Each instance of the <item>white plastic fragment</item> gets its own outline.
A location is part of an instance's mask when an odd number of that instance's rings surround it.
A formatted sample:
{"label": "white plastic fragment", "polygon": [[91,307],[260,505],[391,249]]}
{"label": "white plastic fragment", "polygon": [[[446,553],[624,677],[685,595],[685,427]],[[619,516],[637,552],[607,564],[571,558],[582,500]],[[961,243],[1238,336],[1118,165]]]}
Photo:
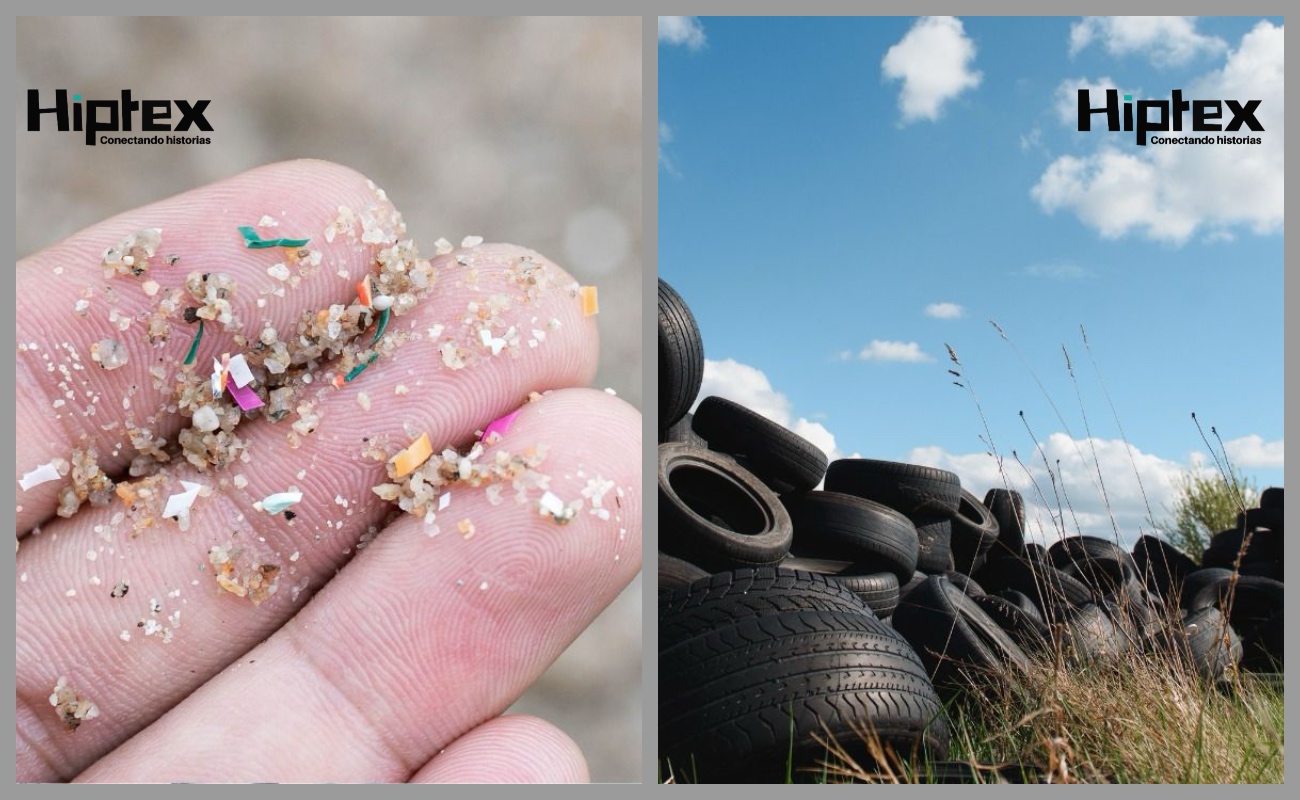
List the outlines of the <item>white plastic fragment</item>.
{"label": "white plastic fragment", "polygon": [[231,356],[228,366],[229,377],[234,380],[236,386],[242,387],[246,386],[255,379],[245,359],[243,353]]}
{"label": "white plastic fragment", "polygon": [[277,514],[283,511],[289,507],[301,502],[303,495],[301,491],[287,491],[270,495],[262,499],[259,503],[261,510],[269,514]]}
{"label": "white plastic fragment", "polygon": [[565,510],[563,501],[558,496],[548,490],[539,500],[539,507],[540,511],[543,515],[558,516],[562,515]]}
{"label": "white plastic fragment", "polygon": [[59,480],[61,478],[54,461],[41,465],[23,475],[19,482],[20,486],[25,492],[36,486],[51,481]]}
{"label": "white plastic fragment", "polygon": [[169,496],[163,513],[163,517],[171,518],[178,517],[182,514],[188,512],[202,488],[201,484],[182,480],[181,484],[186,490]]}

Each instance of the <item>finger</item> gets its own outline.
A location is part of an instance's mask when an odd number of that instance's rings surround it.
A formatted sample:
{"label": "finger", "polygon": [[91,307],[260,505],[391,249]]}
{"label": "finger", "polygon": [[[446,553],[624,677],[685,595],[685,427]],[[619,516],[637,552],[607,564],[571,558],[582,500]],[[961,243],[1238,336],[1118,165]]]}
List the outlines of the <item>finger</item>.
{"label": "finger", "polygon": [[[324,373],[313,385],[323,387],[308,396],[319,425],[295,450],[285,440],[298,434],[287,424],[252,420],[247,432],[249,460],[230,469],[199,475],[183,465],[166,470],[162,494],[180,490],[180,479],[199,481],[214,493],[195,502],[188,532],[166,519],[136,531],[135,524],[157,514],[156,506],[131,517],[120,506],[84,509],[72,520],[58,520],[25,542],[19,554],[17,676],[20,745],[36,772],[19,774],[29,781],[70,777],[131,736],[279,627],[350,558],[363,536],[371,536],[394,506],[379,499],[371,488],[387,480],[385,466],[366,452],[380,443],[403,448],[416,431],[427,431],[435,446],[466,446],[490,420],[518,406],[530,392],[583,384],[591,379],[597,361],[596,328],[568,291],[569,278],[556,266],[521,248],[485,245],[436,260],[439,286],[417,309],[393,320],[388,336],[403,342],[354,381],[336,389]],[[440,354],[443,342],[473,337],[462,321],[469,303],[518,287],[516,268],[524,254],[550,276],[545,289],[501,312],[501,324],[527,326],[534,317],[557,323],[539,347],[469,361],[463,369],[446,369]],[[254,558],[279,567],[278,592],[259,605],[221,590],[208,554],[213,546],[243,550],[242,569]],[[91,693],[103,715],[68,737],[46,701],[60,674]],[[255,510],[253,502],[295,485],[304,493],[293,522]],[[113,598],[111,590],[123,577],[129,581],[128,597]],[[445,330],[435,339],[427,330],[441,323]],[[371,406],[369,413],[358,404],[363,393]],[[180,610],[179,627],[170,619]],[[152,598],[163,607],[153,613]]]}
{"label": "finger", "polygon": [[556,727],[535,717],[512,715],[489,720],[457,739],[410,778],[410,783],[585,783],[590,780],[586,762],[577,744]]}
{"label": "finger", "polygon": [[[81,778],[99,781],[170,780],[403,781],[454,740],[505,710],[632,579],[640,567],[640,416],[624,402],[599,392],[573,389],[554,393],[522,410],[509,436],[492,449],[547,445],[549,454],[537,470],[549,476],[551,491],[565,500],[610,480],[601,508],[611,512],[604,520],[591,501],[565,526],[538,512],[536,491],[524,502],[491,503],[484,489],[453,488],[454,518],[470,520],[475,533],[468,539],[454,527],[430,539],[422,521],[407,515],[389,527],[281,630],[207,684],[170,713],[90,768]],[[291,741],[294,758],[282,757]]]}
{"label": "finger", "polygon": [[[381,221],[389,234],[384,242],[396,240],[400,220],[389,202],[360,173],[329,162],[302,160],[271,165],[113,217],[18,262],[16,280],[16,333],[19,344],[16,374],[16,469],[19,476],[56,459],[71,460],[73,449],[96,451],[100,468],[111,477],[123,471],[136,453],[131,440],[152,441],[174,437],[184,421],[176,414],[173,377],[186,355],[198,326],[184,321],[184,308],[200,305],[184,288],[189,273],[227,273],[238,284],[227,302],[240,324],[229,330],[216,321],[205,321],[195,369],[206,375],[214,355],[236,351],[236,333],[255,338],[267,323],[281,331],[291,331],[303,312],[354,299],[356,282],[373,267],[379,245],[362,242],[361,224],[327,242],[324,233],[345,208]],[[105,276],[101,265],[104,249],[147,227],[162,229],[162,238],[147,273]],[[253,226],[264,235],[311,238],[306,248],[316,254],[296,263],[287,282],[272,276],[267,269],[287,261],[284,248],[252,249],[245,247],[238,226]],[[17,491],[19,535],[54,514],[65,478]],[[91,360],[90,347],[106,339],[121,342],[125,365],[108,371]],[[159,309],[177,299],[175,312],[164,316]],[[161,327],[151,335],[151,318],[159,318]],[[278,225],[257,227],[265,215]]]}

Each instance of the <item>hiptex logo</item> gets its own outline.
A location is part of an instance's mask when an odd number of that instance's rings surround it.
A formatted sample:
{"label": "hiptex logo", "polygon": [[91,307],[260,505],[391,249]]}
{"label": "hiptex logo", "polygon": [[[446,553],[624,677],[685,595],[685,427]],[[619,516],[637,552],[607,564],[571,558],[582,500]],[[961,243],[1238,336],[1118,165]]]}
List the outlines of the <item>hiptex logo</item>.
{"label": "hiptex logo", "polygon": [[[1136,140],[1138,145],[1146,146],[1148,131],[1162,132],[1171,130],[1182,131],[1182,114],[1190,109],[1192,113],[1192,130],[1196,132],[1237,131],[1244,125],[1252,131],[1264,131],[1263,127],[1254,116],[1262,100],[1248,100],[1244,104],[1233,100],[1183,100],[1181,90],[1173,90],[1171,101],[1137,100]],[[1088,89],[1078,89],[1078,131],[1090,131],[1092,114],[1105,114],[1110,132],[1119,131],[1121,110],[1117,89],[1106,89],[1106,105],[1099,108],[1091,107]],[[1201,137],[1152,137],[1152,144],[1261,144],[1260,137]],[[1135,131],[1132,95],[1125,94],[1122,109],[1124,131]],[[1226,127],[1221,126],[1217,120],[1222,120],[1224,104],[1232,116]],[[1151,119],[1149,112],[1154,109],[1159,112],[1155,120]]]}
{"label": "hiptex logo", "polygon": [[[131,90],[122,90],[120,100],[89,100],[84,102],[84,125],[82,96],[76,93],[72,97],[72,130],[85,132],[85,144],[92,146],[99,144],[211,144],[211,139],[207,137],[159,136],[97,137],[102,132],[133,131],[133,115],[143,107],[140,130],[144,132],[187,131],[193,126],[202,131],[214,131],[204,114],[210,100],[187,101],[183,100],[132,100]],[[29,89],[27,93],[27,131],[41,131],[42,115],[51,114],[58,131],[69,132],[69,104],[67,90],[55,90],[54,107],[42,108],[38,89]],[[175,128],[170,124],[173,102],[180,116]]]}

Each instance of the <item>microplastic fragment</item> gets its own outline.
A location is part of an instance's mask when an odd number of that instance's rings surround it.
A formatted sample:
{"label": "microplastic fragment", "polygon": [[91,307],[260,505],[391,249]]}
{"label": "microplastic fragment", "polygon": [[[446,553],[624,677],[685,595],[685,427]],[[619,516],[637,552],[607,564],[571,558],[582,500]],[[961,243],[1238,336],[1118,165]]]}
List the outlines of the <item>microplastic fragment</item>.
{"label": "microplastic fragment", "polygon": [[198,323],[198,328],[185,357],[182,364],[187,366],[191,364],[196,360],[199,344],[202,338],[204,330],[204,324],[201,318]]}
{"label": "microplastic fragment", "polygon": [[562,515],[565,510],[563,501],[552,492],[548,491],[538,500],[541,513],[550,515],[554,517]]}
{"label": "microplastic fragment", "polygon": [[264,402],[254,390],[248,387],[241,387],[231,383],[227,388],[238,405],[245,411],[252,410],[264,406]]}
{"label": "microplastic fragment", "polygon": [[379,315],[375,333],[371,342],[373,344],[378,342],[385,333],[389,323],[390,317],[390,308],[384,308]]}
{"label": "microplastic fragment", "polygon": [[50,462],[41,465],[23,475],[19,482],[20,487],[25,491],[29,490],[33,487],[48,482],[58,480],[62,477],[59,473],[54,462]]}
{"label": "microplastic fragment", "polygon": [[128,361],[129,356],[124,344],[116,339],[107,338],[94,343],[90,347],[91,360],[98,364],[105,370],[111,371],[125,365]]}
{"label": "microplastic fragment", "polygon": [[287,491],[270,495],[264,498],[260,501],[262,510],[267,513],[273,515],[282,512],[287,508],[298,503],[302,500],[303,496],[302,491]]}
{"label": "microplastic fragment", "polygon": [[598,314],[599,310],[597,294],[597,287],[593,286],[584,286],[579,289],[582,305],[583,315],[588,317]]}
{"label": "microplastic fragment", "polygon": [[517,409],[494,420],[486,426],[480,441],[487,441],[489,437],[494,433],[503,436],[507,433],[513,422],[522,409]]}
{"label": "microplastic fragment", "polygon": [[449,492],[441,494],[438,498],[438,511],[445,510],[449,505],[451,500]]}
{"label": "microplastic fragment", "polygon": [[408,475],[427,461],[433,452],[429,438],[426,431],[407,448],[397,454],[391,459],[394,469],[394,477],[401,478]]}
{"label": "microplastic fragment", "polygon": [[240,226],[238,230],[244,238],[245,246],[252,249],[261,249],[275,247],[302,247],[309,243],[310,239],[293,239],[285,238],[263,239],[252,226]]}
{"label": "microplastic fragment", "polygon": [[372,353],[369,358],[355,367],[344,376],[344,382],[350,382],[360,375],[366,368],[378,358],[378,352]]}
{"label": "microplastic fragment", "polygon": [[461,245],[462,248],[472,248],[477,247],[482,244],[484,240],[482,236],[471,235],[463,238]]}
{"label": "microplastic fragment", "polygon": [[236,386],[242,387],[246,386],[255,379],[247,363],[243,354],[238,354],[231,357],[227,368],[230,376],[234,381]]}
{"label": "microplastic fragment", "polygon": [[162,516],[169,518],[177,517],[190,509],[202,487],[201,484],[181,480],[181,484],[186,491],[169,496]]}

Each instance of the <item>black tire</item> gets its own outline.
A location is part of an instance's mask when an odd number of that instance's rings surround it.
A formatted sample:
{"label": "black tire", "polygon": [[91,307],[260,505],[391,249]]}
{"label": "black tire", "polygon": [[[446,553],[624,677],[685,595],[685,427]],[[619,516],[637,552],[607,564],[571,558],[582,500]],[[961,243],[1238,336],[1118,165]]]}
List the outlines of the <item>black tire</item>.
{"label": "black tire", "polygon": [[1271,530],[1280,534],[1283,530],[1283,509],[1279,507],[1247,509],[1244,513],[1237,514],[1236,530],[1256,530],[1261,528]]}
{"label": "black tire", "polygon": [[1048,550],[1049,557],[1056,568],[1078,579],[1100,594],[1117,592],[1125,583],[1137,579],[1138,573],[1136,564],[1130,554],[1113,542],[1099,537],[1087,536],[1071,536],[1056,541]]}
{"label": "black tire", "polygon": [[825,610],[870,615],[870,610],[855,594],[828,577],[811,573],[783,569],[761,568],[722,572],[700,581],[662,593],[658,597],[658,638],[661,651],[713,630],[730,627],[740,621],[758,616],[774,615],[790,611]]}
{"label": "black tire", "polygon": [[704,357],[701,335],[695,319],[685,302],[672,287],[661,278],[658,283],[658,342],[659,430],[665,430],[679,420],[690,408],[698,394],[703,379]]}
{"label": "black tire", "polygon": [[958,510],[952,521],[951,547],[956,571],[968,575],[974,572],[981,558],[986,555],[998,540],[1000,532],[997,521],[986,506],[967,490],[961,489]]}
{"label": "black tire", "polygon": [[940,701],[915,653],[892,629],[871,615],[823,611],[795,611],[744,619],[725,629],[712,631],[659,654],[659,755],[675,770],[681,770],[689,780],[737,782],[780,781],[789,769],[800,779],[827,754],[815,737],[830,736],[863,763],[872,763],[859,734],[864,727],[874,730],[884,745],[909,759],[924,748],[933,759],[946,757],[949,734]]}
{"label": "black tire", "polygon": [[1261,673],[1283,672],[1284,638],[1283,611],[1279,610],[1247,633],[1243,639],[1243,653],[1241,663],[1241,669]]}
{"label": "black tire", "polygon": [[994,594],[1010,603],[1029,616],[1039,624],[1046,627],[1047,623],[1046,618],[1042,611],[1028,595],[1013,589],[1004,589]]}
{"label": "black tire", "polygon": [[962,688],[971,681],[1008,673],[1027,673],[1030,661],[1013,639],[970,598],[942,576],[932,576],[908,594],[896,610],[892,619],[893,627],[916,649],[934,682],[946,688]]}
{"label": "black tire", "polygon": [[1169,543],[1155,536],[1145,535],[1138,539],[1132,552],[1133,557],[1140,576],[1148,588],[1163,598],[1171,597],[1181,586],[1186,576],[1198,568],[1196,563],[1188,554]]}
{"label": "black tire", "polygon": [[956,474],[940,469],[903,463],[865,459],[841,459],[830,464],[825,475],[825,489],[867,498],[895,509],[911,518],[930,516],[951,518],[958,510],[960,495],[960,481]]}
{"label": "black tire", "polygon": [[993,488],[986,493],[984,504],[998,524],[999,536],[992,552],[1020,556],[1025,545],[1025,511],[1023,497],[1018,491],[1000,488]]}
{"label": "black tire", "polygon": [[1065,611],[1065,624],[1060,626],[1062,651],[1079,663],[1116,662],[1128,649],[1128,641],[1100,605],[1089,603]]}
{"label": "black tire", "polygon": [[1044,546],[1035,542],[1026,542],[1022,548],[1023,557],[1026,561],[1042,565],[1051,565],[1051,561]]}
{"label": "black tire", "polygon": [[1234,587],[1229,578],[1223,577],[1202,587],[1198,595],[1188,603],[1191,608],[1216,607],[1228,613],[1230,623],[1237,631],[1250,631],[1284,607],[1284,585],[1281,581],[1255,576],[1239,576]]}
{"label": "black tire", "polygon": [[1086,585],[1069,575],[1062,573],[1049,564],[1036,564],[1017,558],[1005,557],[988,562],[983,570],[974,577],[986,591],[1015,590],[1028,596],[1047,617],[1052,617],[1052,610],[1061,605],[1073,607],[1094,603],[1098,595]]}
{"label": "black tire", "polygon": [[792,537],[792,526],[788,515],[774,493],[760,481],[725,456],[678,443],[658,445],[658,475],[661,549],[711,572],[738,568],[776,565],[788,553]]}
{"label": "black tire", "polygon": [[1010,636],[1026,653],[1040,652],[1046,649],[1050,641],[1050,630],[1037,614],[1028,613],[1016,604],[1000,596],[984,594],[971,599]]}
{"label": "black tire", "polygon": [[951,583],[961,589],[963,593],[970,597],[975,598],[985,594],[983,588],[971,577],[963,573],[953,570],[949,570],[943,574]]}
{"label": "black tire", "polygon": [[833,577],[844,587],[855,593],[880,619],[890,617],[899,604],[900,588],[897,576],[889,572],[884,572],[870,575],[837,575]]}
{"label": "black tire", "polygon": [[1268,578],[1282,582],[1284,575],[1284,568],[1282,562],[1249,562],[1241,564],[1240,573],[1243,576],[1251,576]]}
{"label": "black tire", "polygon": [[794,540],[792,547],[798,555],[816,558],[832,558],[850,561],[870,572],[887,571],[894,573],[902,581],[910,578],[917,566],[919,540],[914,524],[897,511],[863,498],[831,492],[811,492],[782,498],[793,524]]}
{"label": "black tire", "polygon": [[721,397],[706,397],[695,409],[693,421],[694,429],[708,442],[711,449],[731,455],[777,492],[783,494],[809,491],[821,482],[827,468],[827,457],[820,448],[782,426],[739,404]]}
{"label": "black tire", "polygon": [[1283,509],[1284,503],[1283,487],[1270,487],[1263,490],[1259,499],[1259,507],[1266,509]]}
{"label": "black tire", "polygon": [[688,412],[679,420],[660,433],[659,443],[675,442],[688,444],[708,450],[708,444],[706,440],[694,431],[692,424],[693,415]]}
{"label": "black tire", "polygon": [[905,584],[900,585],[900,601],[905,598],[907,594],[929,578],[930,576],[917,570]]}
{"label": "black tire", "polygon": [[688,585],[701,578],[708,576],[708,572],[695,565],[659,551],[658,556],[658,589],[667,589]]}
{"label": "black tire", "polygon": [[1218,609],[1210,607],[1188,613],[1184,619],[1179,634],[1179,640],[1198,672],[1207,680],[1215,680],[1221,677],[1225,671],[1239,663],[1243,652],[1242,644],[1237,634]]}
{"label": "black tire", "polygon": [[953,568],[951,544],[952,531],[951,520],[945,517],[916,517],[914,521],[918,539],[918,550],[917,569],[930,575],[941,575]]}
{"label": "black tire", "polygon": [[1218,598],[1217,586],[1231,578],[1232,570],[1212,567],[1199,569],[1189,574],[1185,580],[1178,598],[1180,607],[1184,610],[1195,610],[1214,604]]}
{"label": "black tire", "polygon": [[1240,556],[1242,563],[1281,563],[1284,559],[1284,540],[1282,532],[1269,529],[1257,529],[1249,533],[1238,528],[1219,532],[1214,535],[1202,555],[1202,567],[1217,567],[1231,569]]}

